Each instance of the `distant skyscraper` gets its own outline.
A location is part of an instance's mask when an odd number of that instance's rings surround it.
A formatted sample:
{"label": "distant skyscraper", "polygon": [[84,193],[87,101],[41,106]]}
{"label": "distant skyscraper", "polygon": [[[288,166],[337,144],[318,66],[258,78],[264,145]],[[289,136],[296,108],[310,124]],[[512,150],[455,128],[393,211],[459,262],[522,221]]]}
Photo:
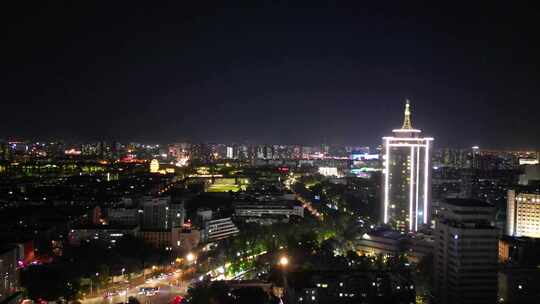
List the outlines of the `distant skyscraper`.
{"label": "distant skyscraper", "polygon": [[402,231],[416,231],[420,225],[428,223],[429,215],[429,204],[431,188],[430,178],[431,160],[430,154],[432,138],[420,136],[421,131],[412,127],[409,101],[407,100],[404,120],[402,128],[393,130],[394,136],[388,137],[383,137],[384,169],[383,187],[382,222],[391,226],[395,229]]}
{"label": "distant skyscraper", "polygon": [[169,153],[170,157],[176,160],[178,166],[183,166],[187,165],[188,161],[190,160],[191,156],[192,145],[188,143],[176,143],[169,146]]}
{"label": "distant skyscraper", "polygon": [[498,243],[498,237],[499,231],[493,225],[495,211],[494,207],[481,201],[466,199],[448,199],[442,203],[436,219],[434,257],[434,288],[435,294],[438,299],[437,303],[446,304],[483,303],[487,304],[496,303],[497,291]]}
{"label": "distant skyscraper", "polygon": [[150,163],[149,170],[150,168],[150,173],[158,173],[160,168],[159,161],[156,159],[152,159]]}

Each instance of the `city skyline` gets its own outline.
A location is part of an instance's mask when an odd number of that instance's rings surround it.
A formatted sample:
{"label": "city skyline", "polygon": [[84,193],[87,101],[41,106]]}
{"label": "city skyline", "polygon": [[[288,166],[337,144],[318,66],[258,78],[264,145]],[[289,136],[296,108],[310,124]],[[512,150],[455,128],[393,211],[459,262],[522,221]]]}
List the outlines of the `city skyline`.
{"label": "city skyline", "polygon": [[455,3],[408,1],[379,2],[307,1],[238,1],[174,1],[141,3],[117,1],[11,1],[2,5],[2,115],[0,134],[0,304],[80,303],[155,304],[378,304],[450,304],[537,303],[540,296],[540,108],[539,4],[502,1]]}
{"label": "city skyline", "polygon": [[[147,8],[126,7],[120,4],[76,3],[69,7],[58,4],[45,4],[31,8],[13,7],[5,20],[7,33],[4,100],[6,116],[0,128],[0,137],[93,139],[97,137],[121,140],[172,142],[179,139],[214,142],[318,143],[339,144],[359,142],[374,146],[390,121],[398,120],[397,110],[407,97],[415,104],[418,124],[429,130],[440,146],[507,148],[539,148],[540,144],[536,131],[540,126],[534,115],[539,109],[537,42],[532,21],[538,9],[518,5],[492,4],[488,10],[480,4],[469,5],[466,10],[454,6],[436,8],[413,4],[333,6],[289,7],[284,4],[262,4],[249,7],[207,7],[195,4]],[[511,27],[499,21],[507,19]]]}

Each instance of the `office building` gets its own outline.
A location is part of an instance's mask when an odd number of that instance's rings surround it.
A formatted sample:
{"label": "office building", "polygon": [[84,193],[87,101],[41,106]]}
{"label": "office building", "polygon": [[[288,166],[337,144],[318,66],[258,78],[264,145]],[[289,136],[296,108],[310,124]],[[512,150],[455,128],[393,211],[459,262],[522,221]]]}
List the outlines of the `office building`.
{"label": "office building", "polygon": [[239,202],[234,204],[234,217],[237,219],[247,223],[256,223],[260,225],[269,225],[277,223],[288,223],[292,217],[304,217],[304,207],[292,201],[258,201],[256,202]]}
{"label": "office building", "polygon": [[196,210],[197,220],[201,222],[201,223],[212,219],[213,215],[213,211],[210,209],[204,208],[200,208]]}
{"label": "office building", "polygon": [[173,228],[172,231],[171,240],[173,247],[174,251],[190,251],[197,247],[201,240],[201,231],[197,229],[185,229]]}
{"label": "office building", "polygon": [[20,287],[19,280],[19,272],[17,268],[17,248],[14,246],[4,246],[0,248],[0,271],[1,275],[0,294],[0,303],[18,303],[22,300],[19,291]]}
{"label": "office building", "polygon": [[109,224],[128,225],[138,225],[140,216],[139,210],[135,209],[121,208],[110,208],[107,210],[108,216],[107,216]]}
{"label": "office building", "polygon": [[394,230],[380,230],[362,234],[361,238],[356,241],[357,251],[363,255],[372,256],[395,257],[404,254],[407,259],[411,261],[418,262],[426,256],[432,253],[433,251],[434,242],[432,236],[420,233],[412,234],[402,234]]}
{"label": "office building", "polygon": [[182,227],[185,219],[185,210],[183,202],[171,202],[171,197],[145,197],[142,202],[143,208],[143,229],[154,229],[169,230],[174,227]]}
{"label": "office building", "polygon": [[93,240],[100,240],[113,243],[127,235],[137,237],[139,232],[139,225],[79,225],[72,228],[68,234],[68,240],[70,244],[75,245],[79,245],[82,241]]}
{"label": "office building", "polygon": [[233,147],[227,146],[226,149],[226,158],[229,159],[233,159],[234,157],[234,152],[233,154],[234,150]]}
{"label": "office building", "polygon": [[535,183],[540,183],[540,165],[536,164],[532,165],[523,165],[522,168],[523,172],[524,173],[519,176],[519,184],[522,185],[532,185]]}
{"label": "office building", "polygon": [[140,231],[139,235],[142,240],[151,245],[157,248],[166,248],[172,245],[172,230],[152,229],[147,229]]}
{"label": "office building", "polygon": [[222,218],[220,219],[215,219],[209,220],[204,222],[204,228],[202,232],[202,238],[204,242],[212,242],[231,237],[239,233],[239,229],[236,226],[232,221],[231,218]]}
{"label": "office building", "polygon": [[174,202],[169,205],[169,218],[170,226],[173,228],[180,228],[184,225],[186,211],[185,210],[184,203],[180,202]]}
{"label": "office building", "polygon": [[409,101],[407,101],[403,126],[399,129],[393,130],[394,135],[389,137],[383,137],[383,175],[383,185],[382,222],[399,231],[417,231],[420,226],[429,222],[429,208],[431,187],[430,183],[431,175],[430,154],[433,137],[421,137],[421,131],[412,127]]}
{"label": "office building", "polygon": [[170,197],[146,197],[143,201],[143,229],[170,229],[169,213],[169,209]]}
{"label": "office building", "polygon": [[493,225],[495,211],[494,207],[484,202],[470,199],[449,199],[441,203],[439,212],[436,217],[434,263],[434,291],[436,296],[441,304],[480,303],[492,304],[497,302],[498,232]]}
{"label": "office building", "polygon": [[349,270],[345,271],[337,270],[319,271],[291,271],[287,273],[287,283],[285,295],[288,303],[307,304],[340,303],[385,303],[408,304],[415,303],[416,288],[411,278],[406,274],[388,271],[389,272],[361,271]]}
{"label": "office building", "polygon": [[168,230],[156,229],[149,229],[140,231],[139,235],[141,239],[157,248],[163,248],[167,250],[171,250],[177,253],[180,253],[192,250],[200,243],[201,238],[201,234],[200,230],[194,229],[185,229],[174,227]]}
{"label": "office building", "polygon": [[335,167],[319,167],[318,169],[318,173],[324,176],[333,176],[337,177],[341,175],[338,173],[338,169]]}
{"label": "office building", "polygon": [[234,204],[234,215],[238,217],[255,217],[278,216],[283,216],[288,217],[293,216],[304,217],[304,207],[300,205],[295,205],[294,202],[281,201],[279,202],[240,202]]}
{"label": "office building", "polygon": [[506,233],[508,235],[518,237],[531,237],[536,238],[540,237],[540,192],[516,190],[508,190],[507,201],[507,210]]}
{"label": "office building", "polygon": [[360,239],[356,241],[357,247],[357,251],[363,255],[372,256],[376,256],[381,255],[385,257],[391,256],[395,256],[399,254],[402,247],[403,241],[405,237],[404,235],[394,230],[381,230],[379,231],[375,231],[368,233],[364,233]]}

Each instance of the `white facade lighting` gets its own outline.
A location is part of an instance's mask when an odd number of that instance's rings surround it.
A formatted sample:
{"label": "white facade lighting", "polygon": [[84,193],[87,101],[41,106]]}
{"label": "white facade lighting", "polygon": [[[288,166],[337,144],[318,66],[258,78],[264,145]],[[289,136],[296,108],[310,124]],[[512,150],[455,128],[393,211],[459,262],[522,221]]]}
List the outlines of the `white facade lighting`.
{"label": "white facade lighting", "polygon": [[429,203],[431,187],[430,179],[431,159],[430,153],[433,137],[421,137],[421,130],[412,128],[410,116],[409,102],[407,100],[404,123],[402,128],[393,130],[394,136],[383,137],[384,153],[383,171],[384,177],[383,206],[383,223],[392,225],[394,229],[405,231],[417,231],[419,222],[423,224],[428,224],[429,212]]}

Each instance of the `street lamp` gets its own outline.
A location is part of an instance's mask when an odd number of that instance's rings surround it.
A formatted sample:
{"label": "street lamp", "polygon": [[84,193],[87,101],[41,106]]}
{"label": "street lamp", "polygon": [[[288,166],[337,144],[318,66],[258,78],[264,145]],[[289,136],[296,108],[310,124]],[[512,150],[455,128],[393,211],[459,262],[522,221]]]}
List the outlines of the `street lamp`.
{"label": "street lamp", "polygon": [[[91,277],[90,279],[90,294],[92,294],[93,290],[93,281]],[[96,278],[100,275],[99,274],[97,271],[95,274]]]}
{"label": "street lamp", "polygon": [[194,254],[190,252],[190,254],[189,252],[186,256],[186,260],[189,262],[191,262],[195,260],[195,256]]}
{"label": "street lamp", "polygon": [[281,267],[283,271],[282,271],[283,289],[283,296],[286,300],[288,298],[287,287],[288,286],[287,277],[286,270],[287,272],[287,267],[289,263],[289,259],[287,256],[283,256],[279,259],[278,263]]}

